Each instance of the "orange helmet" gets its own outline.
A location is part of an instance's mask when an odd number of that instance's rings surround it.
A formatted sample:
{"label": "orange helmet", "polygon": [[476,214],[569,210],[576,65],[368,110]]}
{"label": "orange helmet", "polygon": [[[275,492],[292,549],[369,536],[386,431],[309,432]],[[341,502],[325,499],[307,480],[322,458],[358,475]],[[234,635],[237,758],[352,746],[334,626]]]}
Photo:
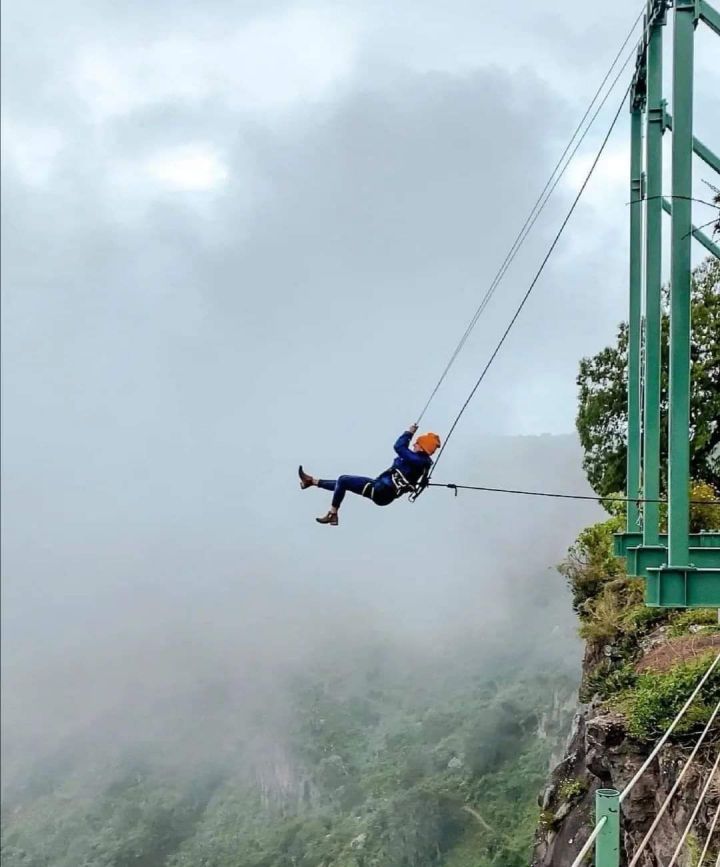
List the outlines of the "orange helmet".
{"label": "orange helmet", "polygon": [[440,437],[436,433],[428,432],[417,437],[416,444],[420,450],[431,456],[441,445]]}

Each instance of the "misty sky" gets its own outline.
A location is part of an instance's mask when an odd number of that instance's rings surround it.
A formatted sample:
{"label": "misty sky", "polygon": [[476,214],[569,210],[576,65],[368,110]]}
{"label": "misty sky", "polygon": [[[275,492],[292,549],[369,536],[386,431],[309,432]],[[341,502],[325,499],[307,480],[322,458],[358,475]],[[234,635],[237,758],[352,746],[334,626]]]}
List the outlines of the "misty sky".
{"label": "misty sky", "polygon": [[[316,491],[299,494],[293,473],[301,460],[313,474],[377,473],[389,463],[393,438],[414,418],[638,11],[619,0],[600,5],[467,2],[222,2],[8,2],[3,10],[3,296],[4,642],[11,659],[44,660],[95,644],[128,646],[147,632],[205,636],[220,628],[287,633],[297,621],[333,622],[335,609],[374,622],[378,616],[449,622],[484,596],[504,605],[512,594],[493,592],[505,564],[532,561],[529,573],[548,567],[594,510],[466,497],[460,505],[443,491],[385,511],[349,501],[339,531],[314,525],[327,500]],[[443,458],[442,478],[485,484],[582,486],[577,450],[570,467],[484,454],[483,435],[569,433],[574,425],[577,359],[604,346],[625,314],[627,258],[627,115],[624,110],[616,134],[546,273]],[[608,105],[426,419],[442,436],[523,292],[595,152],[619,100],[619,92]],[[712,33],[697,35],[697,135],[712,144],[720,141],[720,66]],[[549,542],[541,551],[513,537],[516,524]],[[696,223],[713,215],[698,205]]]}

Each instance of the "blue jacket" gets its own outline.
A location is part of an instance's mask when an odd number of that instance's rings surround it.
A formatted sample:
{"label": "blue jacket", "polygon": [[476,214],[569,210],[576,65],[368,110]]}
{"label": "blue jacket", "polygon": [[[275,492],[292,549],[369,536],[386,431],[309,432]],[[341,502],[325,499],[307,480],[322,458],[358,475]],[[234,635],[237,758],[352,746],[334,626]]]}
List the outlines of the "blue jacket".
{"label": "blue jacket", "polygon": [[394,469],[398,469],[410,484],[416,484],[427,470],[432,466],[432,461],[429,455],[423,452],[415,452],[410,449],[410,443],[413,435],[407,431],[400,435],[394,445],[394,450],[398,454],[391,467],[379,476],[376,482],[392,485],[391,474]]}

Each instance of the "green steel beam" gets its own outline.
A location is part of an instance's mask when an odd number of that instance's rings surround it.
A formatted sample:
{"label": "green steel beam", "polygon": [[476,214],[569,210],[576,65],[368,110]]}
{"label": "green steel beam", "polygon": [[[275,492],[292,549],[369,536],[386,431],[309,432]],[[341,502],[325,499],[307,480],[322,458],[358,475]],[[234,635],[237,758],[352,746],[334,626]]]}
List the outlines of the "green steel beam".
{"label": "green steel beam", "polygon": [[[662,95],[663,57],[663,26],[665,21],[664,17],[651,26],[648,47],[647,72],[647,127],[645,147],[646,159],[645,308],[643,446],[643,498],[656,501],[660,496],[661,317],[662,249],[662,173],[663,155],[662,142],[665,107]],[[659,544],[659,504],[648,502],[644,504],[643,529],[643,546],[655,546]]]}
{"label": "green steel beam", "polygon": [[627,530],[632,532],[637,526],[639,513],[638,504],[632,499],[639,497],[641,464],[640,439],[641,386],[640,381],[640,337],[641,323],[643,234],[642,229],[642,111],[633,101],[631,116],[630,228],[629,319],[628,350],[628,424],[627,447]]}
{"label": "green steel beam", "polygon": [[690,417],[691,259],[691,232],[693,91],[695,0],[676,0],[674,12],[673,61],[672,214],[671,249],[669,430],[668,537],[668,569],[687,569],[689,565],[689,421]]}
{"label": "green steel beam", "polygon": [[699,5],[699,16],[716,34],[720,36],[720,13],[715,9],[705,0],[700,0]]}
{"label": "green steel beam", "polygon": [[646,605],[653,607],[720,608],[720,569],[700,568],[681,568],[663,567],[658,569],[648,568],[645,599]]}
{"label": "green steel beam", "polygon": [[[613,552],[615,557],[627,557],[631,549],[641,547],[643,543],[643,532],[636,531],[628,533],[615,533],[613,539]],[[689,543],[691,547],[702,548],[715,548],[720,549],[720,531],[691,533],[689,537]],[[659,540],[660,546],[667,548],[667,533],[660,533]]]}
{"label": "green steel beam", "polygon": [[720,247],[716,244],[700,230],[693,226],[692,229],[692,236],[708,250],[713,255],[720,260]]}
{"label": "green steel beam", "polygon": [[[647,578],[649,569],[662,567],[667,565],[667,548],[661,545],[656,546],[641,546],[629,549],[627,557],[627,575],[643,578]],[[695,547],[691,545],[689,549],[689,559],[694,567],[720,570],[720,549],[709,547]],[[720,594],[720,584],[717,590]]]}
{"label": "green steel beam", "polygon": [[[692,225],[691,232],[692,236],[708,250],[713,255],[720,260],[720,247],[716,244],[706,235],[699,229]],[[670,201],[666,199],[662,199],[662,207],[664,211],[670,215],[672,215],[672,205]]]}
{"label": "green steel beam", "polygon": [[720,173],[720,158],[706,145],[695,137],[693,137],[693,149],[697,155],[701,157],[706,163],[717,172]]}
{"label": "green steel beam", "polygon": [[[708,146],[694,136],[693,137],[693,151],[711,167],[720,174],[720,157]],[[672,130],[672,115],[666,111],[664,112],[663,123],[665,128]]]}

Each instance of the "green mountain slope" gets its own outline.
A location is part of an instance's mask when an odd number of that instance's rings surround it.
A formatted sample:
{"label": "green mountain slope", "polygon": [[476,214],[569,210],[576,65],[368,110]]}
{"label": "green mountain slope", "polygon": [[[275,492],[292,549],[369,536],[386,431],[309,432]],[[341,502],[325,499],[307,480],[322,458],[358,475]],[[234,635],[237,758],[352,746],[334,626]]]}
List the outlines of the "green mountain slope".
{"label": "green mountain slope", "polygon": [[165,741],[115,750],[111,761],[107,744],[68,744],[52,772],[47,762],[21,788],[6,795],[3,822],[3,864],[7,867],[278,867],[486,867],[526,865],[538,812],[536,802],[552,753],[565,729],[576,685],[575,675],[561,666],[544,674],[539,664],[526,665],[512,653],[488,666],[480,653],[488,644],[471,643],[439,657],[407,658],[398,666],[397,656],[370,650],[363,658],[298,674],[286,685],[288,697],[282,721],[257,715],[235,731],[229,718],[215,762],[191,757],[202,729],[171,727]]}

